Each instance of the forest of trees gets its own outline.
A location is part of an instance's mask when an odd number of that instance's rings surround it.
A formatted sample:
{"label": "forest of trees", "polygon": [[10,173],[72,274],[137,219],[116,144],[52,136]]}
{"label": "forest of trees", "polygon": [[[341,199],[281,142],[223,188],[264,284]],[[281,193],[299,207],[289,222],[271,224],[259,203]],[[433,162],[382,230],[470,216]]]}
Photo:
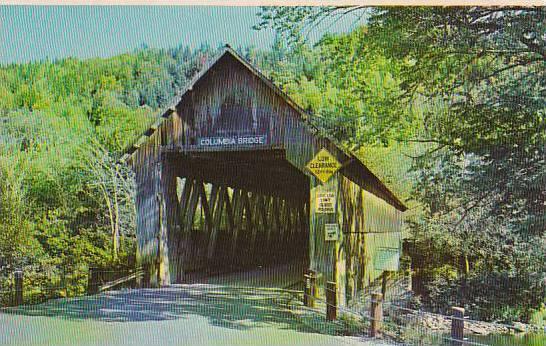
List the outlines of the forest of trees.
{"label": "forest of trees", "polygon": [[167,50],[140,49],[134,52],[107,59],[78,60],[73,58],[7,65],[0,69],[0,241],[0,286],[7,287],[12,283],[8,276],[15,268],[24,267],[27,286],[42,288],[37,294],[47,294],[46,288],[59,286],[64,271],[70,276],[62,279],[72,283],[68,294],[77,294],[85,291],[88,266],[120,268],[134,265],[135,247],[134,183],[129,168],[116,162],[122,153],[156,118],[161,107],[171,100],[176,90],[181,89],[215,51],[205,45],[199,49],[192,51],[185,47]]}
{"label": "forest of trees", "polygon": [[[270,51],[246,47],[238,50],[312,115],[311,120],[327,134],[355,153],[411,208],[407,213],[405,251],[411,257],[417,281],[416,291],[424,308],[442,311],[453,304],[467,306],[472,316],[488,320],[537,322],[546,301],[546,121],[546,19],[544,9],[411,8],[407,9],[327,8],[263,8],[260,15],[263,22],[254,29],[273,27],[278,35]],[[1,66],[0,76],[0,287],[9,287],[8,273],[18,267],[30,268],[26,278],[38,287],[58,284],[60,267],[73,275],[72,295],[84,290],[87,266],[130,266],[134,264],[134,188],[130,170],[116,162],[126,148],[157,116],[170,99],[219,49],[206,46],[193,50],[183,46],[172,49],[141,49],[111,58],[82,60],[73,58]],[[305,35],[320,21],[340,16],[367,16],[367,23],[343,34],[327,34],[311,45]]]}

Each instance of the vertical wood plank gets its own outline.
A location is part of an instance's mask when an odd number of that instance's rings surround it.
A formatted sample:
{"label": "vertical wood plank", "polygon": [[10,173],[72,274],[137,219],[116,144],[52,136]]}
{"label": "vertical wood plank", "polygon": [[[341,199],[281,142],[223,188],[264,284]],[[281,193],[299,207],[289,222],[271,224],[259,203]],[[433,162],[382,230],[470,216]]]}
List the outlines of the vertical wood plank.
{"label": "vertical wood plank", "polygon": [[189,178],[185,178],[184,180],[184,184],[181,198],[180,200],[178,217],[179,219],[179,225],[181,230],[184,230],[185,224],[185,217],[187,208],[191,194],[191,192],[193,185],[193,180]]}
{"label": "vertical wood plank", "polygon": [[251,231],[250,254],[250,258],[253,259],[255,258],[256,248],[256,242],[258,230],[260,227],[259,217],[258,212],[259,208],[259,204],[261,200],[261,195],[253,193],[250,199],[250,203],[251,211],[249,220],[251,225]]}
{"label": "vertical wood plank", "polygon": [[229,192],[230,191],[226,191],[225,206],[226,210],[226,214],[228,225],[228,234],[233,234],[234,226],[234,216],[233,212],[232,201],[235,197],[235,191],[233,191],[233,193],[230,197]]}
{"label": "vertical wood plank", "polygon": [[212,226],[212,212],[210,208],[205,189],[204,183],[200,182],[196,182],[196,187],[198,188],[201,204],[203,210],[206,227],[207,231],[206,233],[208,234],[211,232]]}
{"label": "vertical wood plank", "polygon": [[277,262],[279,259],[279,251],[283,248],[282,235],[282,226],[280,213],[281,209],[281,201],[280,197],[275,196],[277,197],[273,197],[273,203],[272,210],[273,214],[272,216],[272,220],[274,224],[274,229],[273,236],[275,239],[274,245],[272,250],[275,254],[275,261]]}
{"label": "vertical wood plank", "polygon": [[273,231],[275,222],[273,215],[273,209],[275,197],[271,196],[267,196],[267,199],[264,205],[264,218],[267,219],[266,229],[265,252],[266,257],[269,263],[271,262],[273,253],[272,238]]}
{"label": "vertical wood plank", "polygon": [[196,211],[199,200],[198,182],[195,180],[192,181],[192,186],[190,199],[186,213],[184,223],[184,230],[187,234],[192,231]]}
{"label": "vertical wood plank", "polygon": [[234,190],[234,202],[233,200],[234,207],[234,226],[231,245],[231,258],[233,262],[236,258],[237,242],[238,241],[239,231],[242,226],[243,206],[243,194],[244,194],[243,190]]}
{"label": "vertical wood plank", "polygon": [[209,240],[207,254],[207,258],[209,261],[213,258],[215,250],[217,237],[220,230],[221,224],[221,219],[225,203],[225,199],[227,194],[227,190],[224,186],[220,186],[218,190],[218,195],[216,203],[216,207],[214,208],[213,225]]}

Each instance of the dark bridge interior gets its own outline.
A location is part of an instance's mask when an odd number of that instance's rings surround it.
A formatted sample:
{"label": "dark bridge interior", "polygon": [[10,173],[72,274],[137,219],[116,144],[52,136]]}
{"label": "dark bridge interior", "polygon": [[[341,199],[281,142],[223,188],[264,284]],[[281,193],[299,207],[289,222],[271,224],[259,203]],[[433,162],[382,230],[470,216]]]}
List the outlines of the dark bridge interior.
{"label": "dark bridge interior", "polygon": [[182,283],[193,277],[205,274],[209,275],[292,262],[298,260],[306,263],[308,259],[309,217],[309,178],[286,160],[284,150],[278,149],[263,150],[206,152],[202,151],[171,151],[165,153],[167,161],[177,176],[177,187],[178,207],[174,231],[169,234],[169,261],[171,268],[176,268],[173,282]]}

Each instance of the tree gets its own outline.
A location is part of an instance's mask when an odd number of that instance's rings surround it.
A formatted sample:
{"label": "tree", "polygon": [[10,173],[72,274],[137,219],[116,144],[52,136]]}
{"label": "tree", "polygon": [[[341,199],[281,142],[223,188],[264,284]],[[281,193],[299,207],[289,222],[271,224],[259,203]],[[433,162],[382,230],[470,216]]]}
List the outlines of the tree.
{"label": "tree", "polygon": [[207,46],[198,51],[183,47],[171,51],[146,48],[106,59],[98,58],[82,60],[71,58],[0,66],[0,286],[4,289],[15,266],[25,266],[26,285],[32,286],[32,291],[55,296],[58,292],[52,287],[59,287],[62,270],[71,274],[70,293],[82,293],[87,283],[87,271],[89,266],[121,267],[134,264],[135,251],[134,224],[135,213],[131,197],[131,177],[126,167],[117,164],[115,160],[128,145],[146,129],[159,110],[199,69],[202,58],[211,51]]}
{"label": "tree", "polygon": [[267,64],[264,69],[272,79],[286,91],[296,102],[314,116],[309,119],[327,134],[353,150],[365,144],[386,144],[396,134],[400,135],[413,125],[405,120],[405,108],[402,104],[398,63],[372,50],[364,40],[368,29],[360,27],[347,34],[327,34],[312,47],[307,46],[301,35],[290,44],[285,46],[281,39],[282,34],[278,34],[272,51],[266,60]]}
{"label": "tree", "polygon": [[28,208],[28,201],[24,189],[22,176],[19,176],[9,169],[8,161],[0,157],[0,220],[2,220],[0,227],[0,270],[11,270],[25,264],[25,256],[30,254],[35,245],[32,238],[33,234],[31,225],[29,221],[30,217],[30,208]]}
{"label": "tree", "polygon": [[[262,13],[262,26],[271,26],[294,39],[327,18],[358,13],[368,16],[367,32],[357,41],[363,46],[396,64],[403,107],[407,109],[399,120],[414,124],[398,138],[389,133],[388,138],[404,142],[421,144],[425,150],[414,158],[413,171],[419,175],[412,195],[423,205],[423,215],[411,221],[410,226],[417,242],[416,257],[424,250],[433,252],[435,263],[425,262],[423,269],[451,265],[459,272],[451,290],[443,290],[444,296],[456,302],[490,307],[482,316],[497,318],[500,314],[482,301],[490,296],[498,305],[517,304],[518,299],[503,301],[492,292],[496,289],[491,283],[477,286],[484,288],[481,292],[466,292],[467,281],[480,282],[493,275],[509,288],[510,280],[515,280],[523,285],[518,292],[533,292],[524,299],[530,303],[509,318],[527,318],[530,310],[539,306],[546,296],[545,284],[546,190],[545,149],[546,143],[546,25],[545,8],[498,7],[494,8],[465,7],[461,8],[372,8],[354,7],[298,8],[265,8]],[[344,61],[339,69],[350,69],[351,65]],[[376,127],[381,122],[369,122],[370,127]],[[440,286],[429,282],[431,289]]]}
{"label": "tree", "polygon": [[134,201],[136,188],[134,184],[134,178],[132,173],[127,166],[115,160],[111,153],[104,148],[97,140],[90,142],[82,153],[82,157],[84,161],[84,171],[88,173],[87,184],[91,189],[99,191],[99,205],[104,206],[103,210],[107,213],[107,219],[111,231],[112,251],[112,259],[117,263],[120,244],[120,235],[126,235],[133,234],[136,226]]}
{"label": "tree", "polygon": [[[426,230],[435,227],[441,229],[441,238],[454,240],[458,267],[464,282],[473,272],[525,273],[535,287],[534,307],[545,297],[544,280],[546,273],[544,265],[546,208],[545,131],[546,97],[545,8],[476,8],[444,9],[416,8],[412,9],[378,11],[370,20],[370,32],[375,47],[381,48],[389,56],[409,62],[403,68],[405,87],[410,97],[416,94],[444,105],[441,109],[433,108],[424,115],[423,131],[410,140],[430,143],[430,151],[415,161],[415,168],[422,174],[415,190],[416,195],[427,207],[424,217]],[[386,33],[393,33],[395,38],[386,43]],[[463,294],[463,302],[476,299]]]}

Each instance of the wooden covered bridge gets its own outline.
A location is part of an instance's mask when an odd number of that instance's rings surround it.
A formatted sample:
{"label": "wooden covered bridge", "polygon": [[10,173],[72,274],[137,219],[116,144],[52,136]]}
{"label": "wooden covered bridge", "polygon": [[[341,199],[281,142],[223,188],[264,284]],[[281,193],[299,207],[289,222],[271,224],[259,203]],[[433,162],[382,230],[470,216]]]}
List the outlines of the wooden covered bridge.
{"label": "wooden covered bridge", "polygon": [[338,283],[340,302],[348,300],[385,270],[394,270],[398,262],[403,211],[405,207],[358,158],[340,148],[331,140],[322,136],[307,121],[308,115],[275,85],[227,45],[222,53],[202,70],[175,101],[129,150],[123,159],[135,170],[137,185],[137,261],[145,270],[144,285],[159,286],[184,282],[190,273],[228,271],[260,265],[269,265],[299,259],[318,275],[318,284],[323,287],[326,280]]}

